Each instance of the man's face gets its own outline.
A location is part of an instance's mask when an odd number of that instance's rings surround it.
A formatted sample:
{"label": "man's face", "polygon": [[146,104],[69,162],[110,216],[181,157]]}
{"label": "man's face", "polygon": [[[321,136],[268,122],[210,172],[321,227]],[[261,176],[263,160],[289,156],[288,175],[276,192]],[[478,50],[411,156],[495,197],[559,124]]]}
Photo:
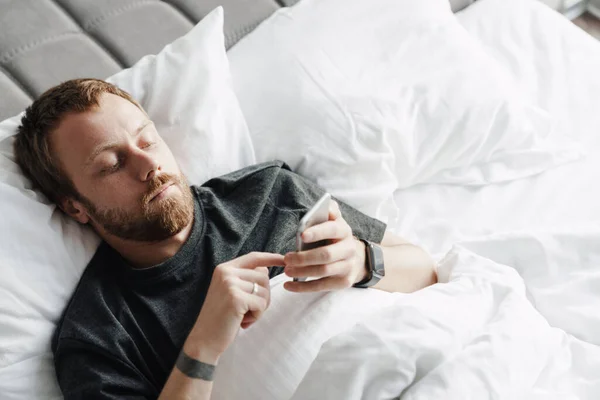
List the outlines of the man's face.
{"label": "man's face", "polygon": [[142,241],[156,241],[165,239],[177,233],[190,223],[193,217],[193,201],[189,187],[170,150],[159,135],[153,124],[141,110],[125,99],[115,95],[104,93],[99,100],[99,107],[83,113],[73,113],[66,116],[51,136],[51,146],[64,171],[71,179],[80,195],[79,199],[69,199],[61,205],[66,212],[81,223],[91,223],[101,236],[108,234],[124,239]]}

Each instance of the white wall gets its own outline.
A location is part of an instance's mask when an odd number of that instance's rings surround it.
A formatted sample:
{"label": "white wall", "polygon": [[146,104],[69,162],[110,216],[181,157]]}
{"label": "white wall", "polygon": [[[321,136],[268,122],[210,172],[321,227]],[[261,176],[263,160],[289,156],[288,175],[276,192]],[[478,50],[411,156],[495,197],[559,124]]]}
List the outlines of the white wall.
{"label": "white wall", "polygon": [[591,13],[595,15],[596,17],[600,18],[600,0],[590,0],[588,4],[589,9]]}
{"label": "white wall", "polygon": [[593,14],[600,18],[600,0],[538,0],[557,10],[563,13],[567,17],[572,19],[577,17],[581,15],[586,9],[586,4],[588,10]]}
{"label": "white wall", "polygon": [[577,5],[585,6],[586,0],[563,0],[563,7],[564,9],[568,9]]}
{"label": "white wall", "polygon": [[544,3],[557,10],[561,10],[563,8],[562,6],[563,0],[539,0],[542,1]]}

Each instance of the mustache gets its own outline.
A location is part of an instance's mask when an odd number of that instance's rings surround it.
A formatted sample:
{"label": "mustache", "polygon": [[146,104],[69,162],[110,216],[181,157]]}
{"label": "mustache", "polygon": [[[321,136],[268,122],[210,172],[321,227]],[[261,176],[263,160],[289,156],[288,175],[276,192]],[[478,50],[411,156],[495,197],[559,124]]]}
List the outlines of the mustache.
{"label": "mustache", "polygon": [[158,189],[165,184],[172,182],[177,185],[181,184],[180,183],[180,179],[176,176],[171,174],[166,173],[162,173],[162,174],[154,176],[148,185],[148,189],[142,198],[142,204],[147,205],[155,194]]}

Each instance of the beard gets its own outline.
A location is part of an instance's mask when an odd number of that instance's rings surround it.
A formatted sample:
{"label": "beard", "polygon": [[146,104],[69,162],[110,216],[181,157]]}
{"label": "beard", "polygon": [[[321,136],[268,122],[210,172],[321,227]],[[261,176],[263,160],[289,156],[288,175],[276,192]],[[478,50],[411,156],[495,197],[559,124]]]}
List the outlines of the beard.
{"label": "beard", "polygon": [[[192,194],[186,179],[183,175],[160,174],[154,177],[150,183],[147,191],[140,200],[138,212],[127,211],[121,208],[105,209],[98,207],[82,195],[80,200],[86,207],[92,220],[107,233],[122,239],[147,242],[152,242],[164,240],[178,233],[192,221],[194,214],[194,206]],[[182,196],[174,195],[152,201],[151,197],[160,187],[171,181],[181,192]]]}

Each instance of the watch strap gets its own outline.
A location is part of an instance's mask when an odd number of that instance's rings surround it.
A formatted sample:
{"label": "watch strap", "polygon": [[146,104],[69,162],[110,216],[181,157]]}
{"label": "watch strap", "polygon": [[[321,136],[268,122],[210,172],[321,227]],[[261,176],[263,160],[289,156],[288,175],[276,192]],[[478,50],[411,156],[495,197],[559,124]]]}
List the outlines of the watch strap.
{"label": "watch strap", "polygon": [[205,363],[194,359],[186,355],[182,349],[179,355],[176,362],[176,367],[185,375],[192,378],[205,380],[206,381],[212,381],[215,369],[215,365]]}
{"label": "watch strap", "polygon": [[362,288],[367,288],[373,286],[379,282],[380,277],[376,274],[374,272],[377,266],[376,264],[381,261],[377,260],[379,257],[375,254],[374,249],[377,245],[363,239],[359,239],[365,244],[365,261],[368,272],[367,276],[362,280],[354,284],[353,287]]}

